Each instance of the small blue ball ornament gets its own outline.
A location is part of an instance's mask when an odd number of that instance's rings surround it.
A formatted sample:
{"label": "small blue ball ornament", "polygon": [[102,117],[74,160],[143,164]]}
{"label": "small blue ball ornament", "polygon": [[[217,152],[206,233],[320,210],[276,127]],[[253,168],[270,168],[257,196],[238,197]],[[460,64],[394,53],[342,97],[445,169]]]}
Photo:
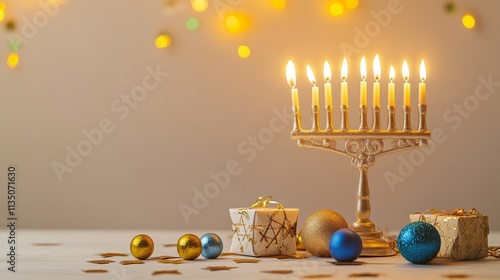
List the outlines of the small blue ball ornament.
{"label": "small blue ball ornament", "polygon": [[217,234],[213,233],[206,233],[200,238],[202,246],[202,251],[201,253],[204,258],[209,259],[214,259],[218,257],[222,253],[223,249],[223,243],[221,239]]}
{"label": "small blue ball ornament", "polygon": [[408,261],[415,264],[424,264],[429,262],[437,256],[441,246],[441,241],[440,234],[434,226],[428,223],[420,221],[413,222],[405,226],[401,231],[398,238],[398,247],[401,254]]}
{"label": "small blue ball ornament", "polygon": [[362,251],[362,241],[360,237],[354,230],[347,228],[342,228],[333,233],[330,239],[329,246],[329,251],[332,257],[336,260],[340,262],[350,262],[356,260],[360,255]]}

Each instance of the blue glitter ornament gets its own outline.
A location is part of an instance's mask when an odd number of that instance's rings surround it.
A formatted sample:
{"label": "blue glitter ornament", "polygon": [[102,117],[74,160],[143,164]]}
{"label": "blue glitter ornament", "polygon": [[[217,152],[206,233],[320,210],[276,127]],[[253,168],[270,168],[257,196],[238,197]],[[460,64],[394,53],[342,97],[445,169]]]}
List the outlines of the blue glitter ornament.
{"label": "blue glitter ornament", "polygon": [[213,233],[206,233],[200,238],[202,246],[202,251],[201,253],[204,258],[209,259],[214,259],[218,257],[222,253],[223,247],[223,243],[221,239],[217,234]]}
{"label": "blue glitter ornament", "polygon": [[336,260],[340,262],[350,262],[356,260],[360,255],[362,251],[362,241],[359,235],[353,230],[346,228],[342,228],[333,233],[330,239],[329,246],[329,251],[332,257]]}
{"label": "blue glitter ornament", "polygon": [[401,231],[398,238],[398,247],[401,254],[408,261],[415,264],[424,264],[429,262],[436,257],[440,249],[441,243],[440,234],[434,226],[428,223],[420,221],[413,222],[405,226]]}

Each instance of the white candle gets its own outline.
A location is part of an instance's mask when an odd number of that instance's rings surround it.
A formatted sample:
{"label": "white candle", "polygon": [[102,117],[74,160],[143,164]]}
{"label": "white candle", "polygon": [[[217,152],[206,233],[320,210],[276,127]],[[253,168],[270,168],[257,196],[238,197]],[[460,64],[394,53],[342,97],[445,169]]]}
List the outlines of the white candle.
{"label": "white candle", "polygon": [[407,63],[406,60],[404,60],[402,70],[403,77],[405,81],[404,86],[403,106],[410,106],[410,93],[409,74],[409,68]]}
{"label": "white candle", "polygon": [[345,57],[342,64],[341,73],[341,81],[342,79],[341,86],[341,105],[346,106],[348,105],[348,88],[346,80],[347,79],[348,67],[347,62]]}
{"label": "white candle", "polygon": [[360,67],[360,72],[362,81],[360,83],[360,105],[362,105],[366,106],[367,104],[367,86],[366,79],[367,73],[366,60],[364,56],[363,56],[361,60]]}
{"label": "white candle", "polygon": [[325,80],[324,86],[325,104],[328,106],[332,106],[332,102],[331,83],[330,84],[331,76],[331,69],[329,63],[326,61],[325,60],[324,67],[324,82]]}
{"label": "white candle", "polygon": [[421,61],[420,70],[420,75],[421,83],[419,83],[419,104],[425,105],[426,103],[426,86],[425,82],[426,78],[426,70],[424,60]]}
{"label": "white candle", "polygon": [[319,104],[319,90],[316,84],[316,80],[314,75],[309,65],[307,65],[307,69],[306,70],[308,78],[312,85],[312,105],[314,106],[318,106]]}
{"label": "white candle", "polygon": [[293,63],[290,59],[289,61],[286,70],[286,75],[287,81],[290,87],[292,87],[291,91],[292,105],[295,106],[299,106],[298,91],[297,87],[295,89],[296,83],[296,77],[295,68]]}
{"label": "white candle", "polygon": [[391,106],[395,106],[395,84],[394,86],[395,72],[394,68],[391,64],[390,69],[389,77],[390,81],[388,85],[388,105]]}
{"label": "white candle", "polygon": [[380,62],[378,54],[375,57],[373,64],[374,77],[375,81],[373,85],[373,106],[380,106],[380,85],[379,81],[381,76],[381,71]]}

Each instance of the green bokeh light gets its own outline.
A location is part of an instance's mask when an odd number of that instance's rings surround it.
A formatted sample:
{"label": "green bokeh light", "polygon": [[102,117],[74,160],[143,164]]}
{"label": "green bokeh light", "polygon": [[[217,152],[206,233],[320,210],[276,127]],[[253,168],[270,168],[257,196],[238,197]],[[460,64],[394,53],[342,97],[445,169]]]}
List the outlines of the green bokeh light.
{"label": "green bokeh light", "polygon": [[198,19],[194,17],[192,17],[187,20],[186,25],[187,29],[192,31],[198,29],[200,24]]}

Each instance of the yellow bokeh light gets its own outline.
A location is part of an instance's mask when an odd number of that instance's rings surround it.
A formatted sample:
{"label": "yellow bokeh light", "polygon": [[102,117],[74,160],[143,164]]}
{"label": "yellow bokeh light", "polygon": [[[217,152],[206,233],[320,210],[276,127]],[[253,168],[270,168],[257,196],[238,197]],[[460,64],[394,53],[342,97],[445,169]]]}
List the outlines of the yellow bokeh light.
{"label": "yellow bokeh light", "polygon": [[5,11],[1,9],[0,10],[0,21],[2,21],[5,17]]}
{"label": "yellow bokeh light", "polygon": [[225,18],[224,22],[226,27],[229,32],[234,33],[238,33],[243,31],[248,28],[250,21],[249,17],[247,15],[240,13],[229,13]]}
{"label": "yellow bokeh light", "polygon": [[353,9],[357,8],[359,4],[359,0],[345,0],[345,6],[349,9]]}
{"label": "yellow bokeh light", "polygon": [[272,6],[276,9],[281,9],[285,7],[286,5],[286,0],[271,0],[272,4],[271,2]]}
{"label": "yellow bokeh light", "polygon": [[337,2],[335,2],[330,5],[330,14],[334,16],[338,16],[342,14],[344,12],[344,8],[342,4]]}
{"label": "yellow bokeh light", "polygon": [[463,16],[462,21],[463,25],[467,28],[470,29],[474,28],[476,22],[474,16],[470,14],[467,14]]}
{"label": "yellow bokeh light", "polygon": [[238,48],[238,54],[240,58],[248,58],[250,55],[251,54],[250,49],[248,46],[244,45],[240,45]]}
{"label": "yellow bokeh light", "polygon": [[201,12],[205,11],[208,7],[208,1],[206,0],[191,0],[191,4],[194,11]]}
{"label": "yellow bokeh light", "polygon": [[155,44],[157,48],[166,48],[170,46],[172,41],[170,36],[166,35],[167,34],[163,34],[158,36],[157,36],[155,40]]}
{"label": "yellow bokeh light", "polygon": [[16,68],[19,62],[19,55],[17,53],[13,52],[8,55],[7,62],[7,66],[11,69],[12,69]]}
{"label": "yellow bokeh light", "polygon": [[6,6],[4,2],[0,2],[0,10],[5,11],[6,7]]}

